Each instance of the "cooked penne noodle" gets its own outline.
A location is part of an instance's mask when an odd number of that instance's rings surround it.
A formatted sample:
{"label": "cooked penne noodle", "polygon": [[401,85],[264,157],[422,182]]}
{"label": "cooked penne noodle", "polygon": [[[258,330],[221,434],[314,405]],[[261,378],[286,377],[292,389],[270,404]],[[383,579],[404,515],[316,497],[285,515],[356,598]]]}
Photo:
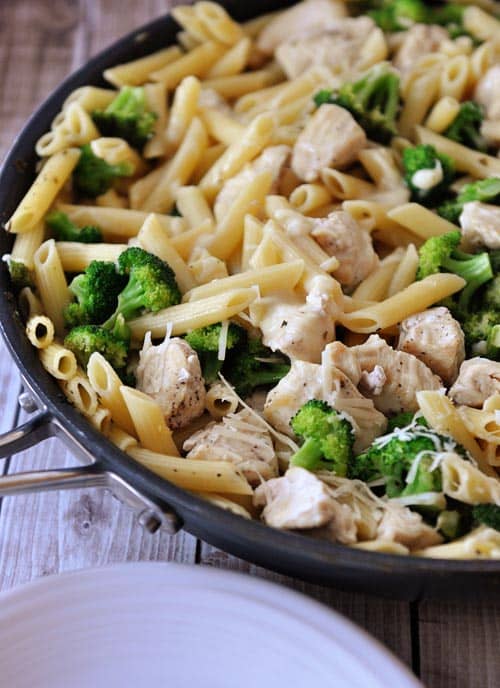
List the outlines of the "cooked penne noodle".
{"label": "cooked penne noodle", "polygon": [[126,85],[137,86],[147,81],[151,73],[163,68],[179,59],[182,55],[182,51],[176,46],[170,46],[142,58],[107,69],[104,73],[105,79],[117,87],[126,86]]}
{"label": "cooked penne noodle", "polygon": [[50,318],[58,335],[62,335],[64,328],[63,310],[70,300],[70,296],[64,272],[65,268],[61,260],[55,241],[51,239],[44,242],[34,254],[34,271],[36,284],[44,309],[45,314]]}
{"label": "cooked penne noodle", "polygon": [[197,112],[199,97],[201,90],[201,85],[199,80],[195,77],[191,76],[187,76],[181,82],[175,92],[174,98],[168,120],[168,125],[165,134],[165,140],[168,152],[176,150],[182,142],[191,123]]}
{"label": "cooked penne noodle", "polygon": [[480,179],[500,175],[500,159],[473,150],[422,127],[416,127],[416,137],[418,142],[435,146],[438,151],[450,156],[454,161],[457,170],[463,172]]}
{"label": "cooked penne noodle", "polygon": [[205,198],[199,188],[195,186],[188,186],[179,188],[176,194],[176,204],[179,211],[188,224],[190,228],[194,228],[199,227],[202,223],[209,221],[214,222],[214,217],[211,209]]}
{"label": "cooked penne noodle", "polygon": [[111,412],[111,416],[114,423],[131,435],[135,435],[135,427],[126,404],[122,396],[120,389],[122,385],[122,381],[107,360],[99,352],[93,352],[90,357],[87,368],[87,374],[92,387],[98,395],[101,403],[105,407]]}
{"label": "cooked penne noodle", "polygon": [[87,416],[95,416],[99,407],[97,394],[86,375],[81,369],[77,369],[76,374],[68,380],[61,383],[65,394],[81,413]]}
{"label": "cooked penne noodle", "polygon": [[93,260],[108,261],[116,261],[121,253],[128,248],[128,244],[108,244],[104,243],[88,244],[77,242],[56,242],[55,245],[63,270],[67,272],[82,272]]}
{"label": "cooked penne noodle", "polygon": [[26,325],[26,334],[32,345],[39,349],[47,348],[54,340],[55,331],[52,321],[45,315],[38,314],[30,316]]}
{"label": "cooked penne noodle", "polygon": [[387,217],[402,226],[405,227],[424,240],[434,236],[438,236],[458,229],[455,225],[437,215],[423,206],[416,203],[408,203],[397,207],[387,212]]}
{"label": "cooked penne noodle", "polygon": [[39,350],[39,354],[40,360],[44,368],[54,377],[59,380],[69,380],[77,373],[77,363],[74,353],[55,341],[48,346]]}
{"label": "cooked penne noodle", "polygon": [[167,427],[163,413],[157,402],[151,397],[136,389],[121,385],[120,391],[134,425],[136,434],[143,448],[160,453],[167,453],[172,456],[179,456],[178,451],[169,428]]}
{"label": "cooked penne noodle", "polygon": [[155,81],[163,83],[168,90],[176,88],[185,77],[193,76],[200,77],[204,76],[209,70],[226,51],[225,47],[220,43],[212,41],[208,41],[194,48],[186,54],[169,63],[160,69],[156,69],[150,73],[149,78]]}

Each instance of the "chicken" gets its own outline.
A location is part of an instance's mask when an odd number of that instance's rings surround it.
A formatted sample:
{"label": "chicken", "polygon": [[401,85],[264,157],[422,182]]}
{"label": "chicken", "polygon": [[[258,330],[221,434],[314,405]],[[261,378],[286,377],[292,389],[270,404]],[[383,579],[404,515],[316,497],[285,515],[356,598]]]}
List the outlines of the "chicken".
{"label": "chicken", "polygon": [[335,331],[335,321],[339,314],[337,283],[328,276],[318,276],[311,277],[308,293],[305,300],[297,295],[284,292],[260,299],[251,306],[250,313],[258,319],[262,335],[263,343],[274,351],[279,350],[294,360],[298,359],[315,363],[321,361],[321,354],[326,344],[334,339]]}
{"label": "chicken", "polygon": [[166,422],[169,428],[175,429],[184,427],[203,413],[205,401],[205,388],[198,357],[196,353],[183,339],[177,338],[167,339],[161,344],[157,346],[152,345],[150,332],[145,338],[136,372],[137,388],[157,401],[164,413]]}
{"label": "chicken", "polygon": [[355,434],[354,451],[360,452],[370,445],[374,438],[384,432],[387,422],[385,416],[376,410],[372,401],[363,397],[345,374],[331,364],[324,354],[322,366],[300,361],[294,361],[289,372],[268,394],[264,408],[264,416],[276,429],[288,435],[293,436],[290,424],[292,418],[307,400],[316,399],[325,401],[337,410],[343,412],[352,422]]}
{"label": "chicken", "polygon": [[228,461],[234,463],[242,472],[251,484],[260,484],[261,479],[268,480],[278,475],[278,463],[271,436],[263,424],[258,423],[250,412],[246,409],[235,414],[226,415],[220,423],[211,423],[194,434],[184,442],[183,449],[188,452],[187,458],[192,459],[214,461]]}
{"label": "chicken", "polygon": [[451,385],[457,377],[460,366],[465,358],[465,352],[464,335],[459,323],[453,318],[449,310],[443,306],[429,309],[406,318],[400,325],[400,334],[397,348],[402,351],[415,356],[424,363],[436,374],[440,377],[447,386]]}
{"label": "chicken", "polygon": [[485,358],[477,357],[463,362],[460,368],[458,377],[448,393],[450,397],[455,403],[472,407],[481,408],[485,400],[494,394],[500,394],[500,362],[496,362]]}
{"label": "chicken", "polygon": [[438,544],[442,542],[442,538],[435,529],[425,523],[419,514],[396,502],[391,501],[387,504],[381,521],[378,528],[377,538],[384,541],[391,541],[399,543],[411,549],[419,549]]}
{"label": "chicken", "polygon": [[338,341],[329,345],[329,351],[333,364],[345,373],[364,395],[373,400],[376,409],[387,415],[403,412],[414,412],[418,410],[416,392],[422,390],[439,390],[442,386],[442,382],[431,370],[428,366],[413,355],[402,351],[396,351],[377,335],[371,335],[364,344],[352,347],[347,347]]}
{"label": "chicken", "polygon": [[342,211],[334,211],[326,217],[316,220],[311,235],[326,253],[331,256],[335,256],[340,261],[340,267],[332,274],[342,285],[348,288],[353,288],[372,272],[378,265],[379,261],[369,233],[360,226],[349,213]]}
{"label": "chicken", "polygon": [[318,179],[322,169],[327,167],[342,168],[347,166],[356,160],[359,152],[366,146],[367,141],[365,132],[346,109],[332,104],[322,104],[310,118],[298,137],[293,149],[292,160],[292,169],[299,178],[307,182],[312,182]]}
{"label": "chicken", "polygon": [[356,543],[356,526],[353,511],[347,504],[342,504],[333,498],[331,489],[311,472],[299,467],[290,467],[283,477],[270,480],[257,488],[254,495],[254,505],[264,506],[262,517],[266,524],[276,528],[288,530],[309,530],[328,526],[330,538],[346,544]]}
{"label": "chicken", "polygon": [[[387,47],[383,33],[370,18],[366,17],[341,19],[328,31],[312,37],[286,39],[276,49],[275,56],[277,61],[283,69],[289,79],[293,79],[301,75],[310,67],[319,65],[328,67],[334,76],[349,75],[354,72],[366,69],[387,56]],[[365,53],[364,46],[369,44],[372,49]],[[377,42],[378,50],[373,48]]]}
{"label": "chicken", "polygon": [[479,80],[476,86],[474,94],[474,100],[480,104],[485,108],[486,117],[493,120],[500,119],[500,64],[495,64],[489,68]]}
{"label": "chicken", "polygon": [[214,213],[217,220],[219,221],[223,218],[238,195],[254,178],[258,174],[267,170],[271,171],[272,177],[272,185],[269,193],[274,194],[279,193],[282,174],[287,167],[291,152],[291,147],[284,145],[279,145],[266,148],[262,154],[258,156],[255,160],[245,166],[238,174],[226,181],[215,200],[214,207]]}
{"label": "chicken", "polygon": [[414,24],[409,30],[405,32],[404,39],[394,59],[394,66],[403,73],[411,71],[419,59],[423,56],[438,50],[442,42],[449,39],[449,33],[443,28],[437,25]]}
{"label": "chicken", "polygon": [[462,240],[465,250],[475,251],[486,248],[491,249],[500,249],[500,207],[475,201],[474,202],[466,203],[460,216],[460,225],[462,229]]}
{"label": "chicken", "polygon": [[273,54],[276,49],[282,42],[314,37],[336,26],[337,22],[347,16],[347,11],[344,3],[331,0],[306,0],[282,12],[268,23],[259,35],[256,44],[257,49],[269,55]]}

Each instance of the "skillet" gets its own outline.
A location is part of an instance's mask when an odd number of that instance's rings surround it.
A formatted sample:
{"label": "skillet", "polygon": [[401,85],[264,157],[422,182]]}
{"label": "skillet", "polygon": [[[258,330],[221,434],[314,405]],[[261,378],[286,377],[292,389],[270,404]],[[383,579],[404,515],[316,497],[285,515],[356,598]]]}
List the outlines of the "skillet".
{"label": "skillet", "polygon": [[[26,392],[20,397],[21,406],[33,413],[25,424],[0,436],[0,459],[27,448],[50,436],[60,437],[84,464],[78,468],[14,474],[0,477],[0,497],[27,492],[100,486],[106,488],[137,511],[140,522],[152,532],[161,527],[173,533],[182,528],[213,545],[244,559],[278,572],[320,584],[407,600],[438,596],[442,597],[489,596],[500,590],[500,561],[472,561],[423,559],[362,551],[269,528],[256,521],[250,521],[218,508],[157,476],[131,459],[100,434],[66,399],[56,383],[42,367],[36,353],[24,334],[24,325],[17,307],[6,266],[2,261],[0,268],[0,329],[9,350],[20,372]],[[179,27],[168,14],[140,27],[101,52],[63,82],[33,114],[14,143],[0,171],[0,224],[6,222],[33,181],[37,159],[34,150],[37,139],[46,132],[66,97],[75,89],[84,85],[105,86],[101,73],[108,67],[137,58],[173,43]],[[218,0],[239,21],[292,4],[286,0]],[[0,255],[10,252],[13,237],[0,230]]]}

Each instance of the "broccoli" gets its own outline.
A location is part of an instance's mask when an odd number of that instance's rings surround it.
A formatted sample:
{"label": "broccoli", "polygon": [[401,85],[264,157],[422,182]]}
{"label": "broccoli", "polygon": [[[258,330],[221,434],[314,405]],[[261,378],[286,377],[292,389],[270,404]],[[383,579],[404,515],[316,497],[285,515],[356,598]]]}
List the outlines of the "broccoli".
{"label": "broccoli", "polygon": [[[442,25],[449,32],[451,40],[461,36],[470,36],[469,32],[465,29],[463,21],[464,17],[464,11],[465,7],[456,3],[449,2],[439,7],[430,8],[427,23]],[[471,36],[476,45],[477,41]]]}
{"label": "broccoli", "polygon": [[126,162],[110,165],[103,159],[94,155],[89,144],[85,144],[81,149],[81,155],[73,173],[73,182],[75,190],[82,195],[90,197],[96,197],[104,193],[109,189],[116,178],[131,176],[134,172],[133,164]]}
{"label": "broccoli", "polygon": [[148,111],[144,88],[126,86],[121,89],[119,94],[105,110],[96,110],[92,112],[92,118],[103,136],[114,136],[125,139],[135,148],[141,149],[148,139],[153,136],[153,128],[157,115],[153,112]]}
{"label": "broccoli", "polygon": [[[348,476],[353,479],[360,479],[368,483],[381,478],[385,479],[385,488],[388,498],[418,494],[422,492],[439,492],[441,488],[441,474],[439,470],[430,471],[434,455],[438,452],[454,451],[466,457],[466,451],[452,439],[422,425],[415,418],[409,425],[377,438],[370,447],[351,461],[348,466]],[[414,462],[418,462],[415,467]]]}
{"label": "broccoli", "polygon": [[466,280],[466,286],[459,292],[458,301],[449,301],[449,307],[460,319],[469,313],[469,308],[471,300],[478,288],[493,277],[492,269],[488,253],[485,252],[473,255],[458,250],[458,246],[461,240],[461,232],[457,230],[428,239],[419,249],[419,263],[417,273],[417,280],[421,280],[427,276],[443,271],[457,274]]}
{"label": "broccoli", "polygon": [[393,417],[388,420],[387,430],[387,434],[391,433],[397,428],[401,428],[405,427],[409,425],[414,421],[420,425],[427,426],[427,422],[423,416],[419,416],[415,417],[415,414],[411,412],[402,412],[397,415]]}
{"label": "broccoli", "polygon": [[13,286],[17,289],[21,289],[25,287],[34,287],[34,281],[32,272],[24,262],[13,259],[11,255],[8,254],[3,256],[3,260],[7,265]]}
{"label": "broccoli", "polygon": [[[491,329],[488,334],[486,345],[486,356],[487,358],[499,361],[500,359],[500,324],[495,324]],[[498,312],[497,315],[496,322],[498,323],[500,319]]]}
{"label": "broccoli", "polygon": [[[412,200],[429,207],[434,205],[446,197],[449,187],[455,176],[455,166],[453,160],[447,155],[438,153],[432,145],[421,144],[414,147],[409,147],[404,150],[403,155],[404,180],[411,193]],[[431,173],[436,171],[436,179],[428,179],[419,180],[423,172]]]}
{"label": "broccoli", "polygon": [[346,418],[331,407],[325,402],[313,399],[305,403],[291,420],[290,424],[295,434],[305,440],[298,451],[291,457],[291,464],[311,470],[327,469],[334,472],[340,476],[345,476],[347,472],[347,467],[353,456],[354,432],[351,424]]}
{"label": "broccoli", "polygon": [[143,309],[154,312],[178,304],[182,298],[173,271],[168,264],[156,256],[138,247],[130,247],[120,254],[118,261],[118,273],[129,277],[127,284],[118,296],[118,304],[116,310],[104,323],[103,327],[111,330],[115,327],[118,315],[121,314],[126,321],[138,315]]}
{"label": "broccoli", "polygon": [[290,366],[283,356],[275,354],[269,349],[263,345],[260,339],[247,335],[234,349],[230,351],[222,370],[223,374],[234,387],[237,393],[244,398],[250,395],[254,388],[261,386],[272,385],[276,383],[289,372]]}
{"label": "broccoli", "polygon": [[460,323],[464,333],[466,347],[469,354],[479,353],[477,347],[479,343],[483,343],[482,348],[486,354],[486,343],[494,326],[500,321],[499,312],[492,309],[482,309],[473,312],[464,317]]}
{"label": "broccoli", "polygon": [[72,328],[64,340],[65,346],[73,352],[81,366],[86,368],[90,357],[92,353],[97,352],[103,355],[117,372],[123,370],[126,366],[128,354],[128,342],[116,336],[114,333],[96,325],[83,325]]}
{"label": "broccoli", "polygon": [[101,243],[103,239],[101,230],[98,227],[89,225],[80,228],[72,222],[66,214],[60,211],[53,211],[45,217],[45,222],[53,231],[56,239],[60,241],[69,241],[85,243]]}
{"label": "broccoli", "polygon": [[[222,323],[215,323],[215,324],[193,330],[185,335],[185,339],[193,349],[197,352],[200,362],[205,383],[210,384],[217,380],[219,371],[221,371],[224,361],[218,359],[219,342],[221,333]],[[234,323],[229,323],[227,334],[226,349],[226,357],[243,339],[246,335],[245,330]]]}
{"label": "broccoli", "polygon": [[494,204],[500,204],[500,177],[492,177],[465,185],[462,190],[455,199],[444,203],[437,208],[438,214],[452,223],[457,224],[460,216],[466,203],[476,201]]}
{"label": "broccoli", "polygon": [[77,301],[67,305],[64,311],[65,322],[70,327],[88,324],[99,324],[105,321],[116,309],[118,295],[126,285],[126,278],[118,273],[113,262],[100,261],[92,261],[82,274],[77,275],[69,286],[71,292],[77,297]]}
{"label": "broccoli", "polygon": [[399,77],[385,62],[375,66],[360,79],[353,83],[344,83],[337,91],[324,90],[320,91],[313,97],[317,106],[326,103],[336,104],[348,110],[364,130],[369,138],[386,145],[397,132],[396,119],[399,107]]}
{"label": "broccoli", "polygon": [[472,508],[472,514],[475,521],[494,529],[500,531],[500,506],[493,504],[478,504]]}
{"label": "broccoli", "polygon": [[443,133],[444,136],[465,146],[483,152],[487,151],[487,143],[480,131],[484,116],[482,107],[473,101],[466,101],[461,104],[458,113],[450,125]]}
{"label": "broccoli", "polygon": [[372,10],[367,13],[382,30],[386,32],[393,32],[408,29],[413,23],[425,23],[428,16],[428,9],[425,4],[419,0],[397,0],[390,2],[386,1],[382,2],[382,6]]}

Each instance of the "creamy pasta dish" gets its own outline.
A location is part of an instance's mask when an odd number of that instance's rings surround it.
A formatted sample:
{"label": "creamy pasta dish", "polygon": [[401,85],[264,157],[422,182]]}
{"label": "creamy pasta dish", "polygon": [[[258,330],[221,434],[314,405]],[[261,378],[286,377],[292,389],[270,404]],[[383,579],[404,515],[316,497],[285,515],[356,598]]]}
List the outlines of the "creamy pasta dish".
{"label": "creamy pasta dish", "polygon": [[109,88],[86,86],[73,92],[35,149],[40,159],[37,177],[5,227],[15,238],[7,263],[26,321],[26,333],[47,371],[57,379],[69,400],[117,446],[155,473],[242,517],[260,519],[269,526],[368,550],[431,557],[500,558],[500,2],[424,3],[419,0],[356,2],[306,0],[288,9],[237,24],[220,5],[203,1],[171,11],[179,26],[178,44],[104,71]]}

